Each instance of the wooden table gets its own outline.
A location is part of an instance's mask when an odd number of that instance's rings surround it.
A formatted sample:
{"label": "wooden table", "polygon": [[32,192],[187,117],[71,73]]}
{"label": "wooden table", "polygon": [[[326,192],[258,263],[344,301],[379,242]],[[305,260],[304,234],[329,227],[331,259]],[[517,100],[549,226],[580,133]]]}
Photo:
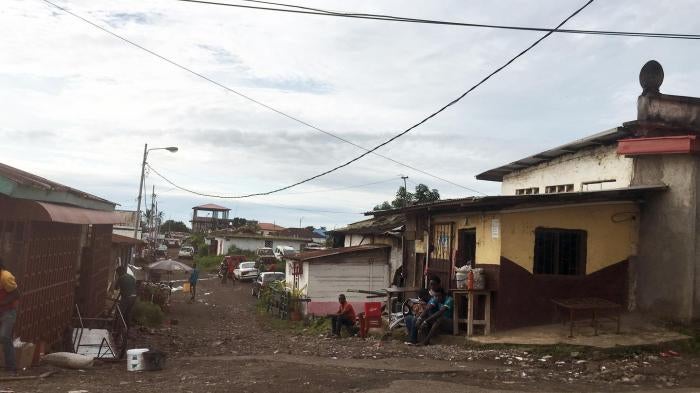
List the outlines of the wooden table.
{"label": "wooden table", "polygon": [[[479,290],[453,289],[451,291],[454,301],[453,316],[453,335],[459,335],[459,323],[467,323],[467,336],[473,336],[474,325],[484,325],[484,335],[489,335],[491,332],[491,299],[492,291],[488,290]],[[485,301],[484,316],[483,320],[474,320],[474,306],[475,300],[479,297],[484,297]],[[467,298],[467,319],[459,319],[459,311],[463,298]]]}
{"label": "wooden table", "polygon": [[592,315],[592,325],[594,328],[594,335],[598,335],[598,325],[601,314],[608,314],[612,313],[614,317],[605,316],[604,318],[614,320],[617,325],[615,333],[620,334],[620,318],[622,309],[621,305],[601,298],[591,297],[584,297],[582,298],[552,299],[552,302],[560,309],[568,311],[569,317],[570,331],[569,338],[574,338],[573,333],[576,315],[576,313],[585,312],[590,312]]}

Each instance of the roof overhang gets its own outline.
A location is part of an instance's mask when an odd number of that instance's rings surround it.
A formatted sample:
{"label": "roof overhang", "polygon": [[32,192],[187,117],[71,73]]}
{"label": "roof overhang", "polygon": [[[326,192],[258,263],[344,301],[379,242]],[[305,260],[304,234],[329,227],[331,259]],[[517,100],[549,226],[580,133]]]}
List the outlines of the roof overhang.
{"label": "roof overhang", "polygon": [[326,257],[346,254],[367,252],[370,251],[386,249],[390,249],[391,245],[379,244],[370,244],[364,245],[346,247],[342,247],[322,250],[303,252],[290,257],[290,259],[301,261],[314,261]]}
{"label": "roof overhang", "polygon": [[545,194],[515,195],[476,197],[438,201],[426,204],[416,205],[401,209],[369,212],[364,214],[377,216],[400,213],[428,213],[451,212],[477,212],[496,211],[514,208],[534,208],[597,202],[616,201],[636,201],[643,200],[646,195],[650,193],[662,192],[668,189],[667,185],[660,184],[658,185],[643,185],[607,190]]}
{"label": "roof overhang", "polygon": [[2,211],[2,218],[13,220],[25,220],[47,222],[56,222],[72,224],[95,224],[95,225],[120,223],[121,217],[113,211],[109,211],[88,209],[45,202],[40,202],[21,199],[9,198],[0,198],[0,211]]}
{"label": "roof overhang", "polygon": [[700,153],[700,144],[697,139],[697,135],[682,135],[680,136],[670,136],[646,138],[624,139],[619,141],[617,151],[617,153],[627,156],[654,155],[669,154],[696,154]]}
{"label": "roof overhang", "polygon": [[513,172],[535,166],[555,159],[564,155],[574,153],[585,149],[612,144],[625,137],[629,136],[629,131],[622,127],[617,127],[590,136],[519,160],[487,171],[477,175],[476,179],[480,180],[495,181],[501,182],[505,176]]}

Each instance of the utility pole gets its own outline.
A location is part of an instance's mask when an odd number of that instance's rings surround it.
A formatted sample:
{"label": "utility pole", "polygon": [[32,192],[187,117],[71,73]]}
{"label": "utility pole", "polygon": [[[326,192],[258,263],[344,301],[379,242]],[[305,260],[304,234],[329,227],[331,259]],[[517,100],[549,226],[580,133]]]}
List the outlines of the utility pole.
{"label": "utility pole", "polygon": [[151,203],[150,218],[150,226],[151,240],[153,244],[154,249],[158,240],[153,238],[154,226],[155,201],[155,187],[153,184],[152,189]]}
{"label": "utility pole", "polygon": [[136,221],[134,231],[134,238],[137,239],[138,237],[138,232],[140,225],[141,203],[142,197],[142,193],[144,182],[145,168],[148,149],[147,148],[147,144],[145,144],[144,149],[141,172],[140,180],[139,185],[139,191],[137,201]]}
{"label": "utility pole", "polygon": [[303,216],[301,218],[300,216],[299,223],[299,228],[301,228]]}
{"label": "utility pole", "polygon": [[407,185],[406,183],[408,176],[402,175],[401,178],[403,179],[404,183],[404,207],[408,206],[407,205],[407,200],[408,194],[407,189]]}

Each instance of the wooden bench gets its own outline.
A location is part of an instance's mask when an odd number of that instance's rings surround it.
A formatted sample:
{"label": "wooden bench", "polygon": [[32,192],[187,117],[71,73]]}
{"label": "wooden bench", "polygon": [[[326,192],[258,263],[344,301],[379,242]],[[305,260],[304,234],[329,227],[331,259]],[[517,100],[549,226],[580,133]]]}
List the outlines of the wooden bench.
{"label": "wooden bench", "polygon": [[[599,319],[609,319],[616,322],[616,333],[620,334],[620,318],[622,310],[622,306],[618,304],[605,299],[593,297],[583,297],[581,298],[551,299],[559,311],[568,312],[570,325],[569,338],[574,338],[573,334],[576,316],[582,312],[591,314],[591,324],[594,329],[594,335],[598,335]],[[562,322],[565,324],[566,320],[562,318]]]}

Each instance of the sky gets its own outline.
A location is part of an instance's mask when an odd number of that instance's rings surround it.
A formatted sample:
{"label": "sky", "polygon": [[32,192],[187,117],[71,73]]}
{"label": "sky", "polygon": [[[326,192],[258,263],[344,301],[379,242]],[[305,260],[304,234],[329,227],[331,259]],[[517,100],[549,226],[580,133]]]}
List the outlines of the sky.
{"label": "sky", "polygon": [[[191,74],[63,12],[41,0],[5,0],[0,13],[0,162],[114,201],[118,208],[135,210],[144,144],[153,147],[178,146],[179,152],[150,151],[148,164],[178,185],[207,194],[238,195],[271,190],[313,176],[363,153],[360,149],[298,123]],[[192,70],[271,107],[365,147],[373,147],[414,124],[453,99],[536,40],[543,33],[401,23],[281,13],[162,0],[147,1],[55,0],[56,4]],[[639,70],[646,61],[656,58],[665,68],[664,94],[700,96],[700,41],[555,34],[452,107],[377,152],[460,185],[455,186],[372,154],[345,168],[279,194],[243,199],[200,197],[175,188],[151,172],[145,177],[148,191],[155,187],[158,203],[166,218],[189,221],[193,206],[212,202],[231,208],[231,215],[291,227],[314,225],[333,228],[366,218],[361,214],[384,200],[391,200],[406,174],[410,189],[420,182],[439,190],[444,199],[500,193],[500,183],[475,180],[481,172],[635,119]],[[294,0],[294,4],[346,11],[465,22],[553,27],[582,5],[584,0],[399,1]],[[700,2],[689,0],[597,0],[573,19],[564,28],[700,34]]]}

